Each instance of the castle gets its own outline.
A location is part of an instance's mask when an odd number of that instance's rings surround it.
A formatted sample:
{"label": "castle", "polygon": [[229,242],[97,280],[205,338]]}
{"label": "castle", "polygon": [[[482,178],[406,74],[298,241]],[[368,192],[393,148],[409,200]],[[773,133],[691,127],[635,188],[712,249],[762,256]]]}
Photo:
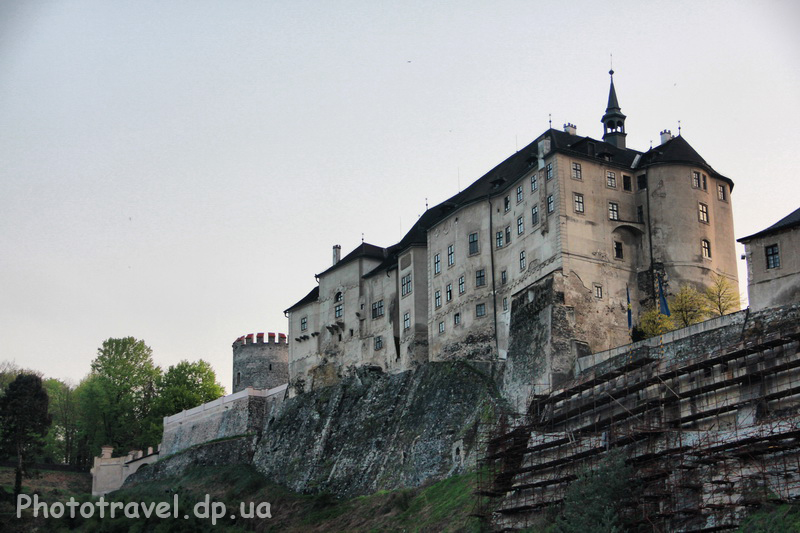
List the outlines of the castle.
{"label": "castle", "polygon": [[[534,389],[546,390],[570,375],[577,357],[630,343],[628,308],[633,307],[633,318],[658,299],[659,283],[670,294],[686,283],[699,288],[709,285],[714,273],[738,286],[732,215],[732,180],[714,170],[682,136],[661,131],[661,144],[644,152],[626,147],[625,119],[611,78],[607,107],[602,117],[603,140],[579,136],[575,124],[566,124],[563,131],[549,129],[459,193],[426,211],[399,243],[386,248],[364,243],[342,258],[338,245],[333,248],[333,265],[316,276],[319,285],[285,311],[289,319],[289,380],[292,395],[333,383],[352,367],[375,366],[391,373],[409,370],[424,362],[455,359],[502,362],[508,375],[526,370]],[[541,327],[522,335],[532,319]],[[521,361],[529,351],[536,353],[535,361]]]}

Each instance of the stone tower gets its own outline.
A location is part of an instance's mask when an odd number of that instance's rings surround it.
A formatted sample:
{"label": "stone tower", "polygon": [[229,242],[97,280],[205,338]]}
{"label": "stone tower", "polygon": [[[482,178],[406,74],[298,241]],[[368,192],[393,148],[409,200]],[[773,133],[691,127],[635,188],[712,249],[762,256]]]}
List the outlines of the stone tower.
{"label": "stone tower", "polygon": [[233,375],[232,392],[235,393],[250,387],[263,390],[274,388],[288,382],[288,343],[286,335],[282,333],[277,334],[277,340],[275,333],[268,333],[266,342],[263,333],[240,336],[233,344]]}

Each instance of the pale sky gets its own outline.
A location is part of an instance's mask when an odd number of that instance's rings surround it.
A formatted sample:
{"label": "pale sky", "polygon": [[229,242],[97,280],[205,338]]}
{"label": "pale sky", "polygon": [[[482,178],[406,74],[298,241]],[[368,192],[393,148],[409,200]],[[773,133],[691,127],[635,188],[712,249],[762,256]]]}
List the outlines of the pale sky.
{"label": "pale sky", "polygon": [[153,347],[155,362],[165,368],[183,359],[207,359],[223,384],[230,391],[232,341],[244,333],[288,331],[283,311],[314,287],[314,275],[330,266],[332,244],[341,244],[344,255],[364,240],[383,247],[396,243],[426,208],[451,196],[545,131],[551,113],[554,128],[572,121],[580,134],[600,138],[608,90],[609,54],[613,54],[616,87],[631,148],[646,151],[662,129],[679,130],[712,167],[736,182],[732,197],[737,238],[763,229],[800,206],[798,127],[800,116],[800,5],[792,1],[550,2],[208,1],[4,1],[0,7],[0,359],[76,382],[86,374],[100,344],[108,337],[135,336]]}

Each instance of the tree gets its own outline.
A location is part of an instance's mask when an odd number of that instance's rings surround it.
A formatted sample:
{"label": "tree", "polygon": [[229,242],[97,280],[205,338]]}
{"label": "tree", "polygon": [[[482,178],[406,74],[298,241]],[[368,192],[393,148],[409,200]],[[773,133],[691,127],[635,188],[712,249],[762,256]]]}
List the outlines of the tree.
{"label": "tree", "polygon": [[211,401],[224,395],[224,387],[217,382],[215,372],[209,363],[203,360],[192,363],[185,360],[169,368],[157,381],[158,395],[154,402],[154,411],[159,413],[161,417],[171,415]]}
{"label": "tree", "polygon": [[682,285],[679,290],[672,298],[670,304],[670,311],[672,317],[679,327],[686,327],[701,321],[707,316],[708,312],[707,302],[703,295],[689,285]]}
{"label": "tree", "polygon": [[98,355],[91,364],[92,372],[82,386],[81,396],[84,403],[83,416],[83,436],[91,447],[91,454],[97,454],[101,445],[108,444],[130,450],[153,444],[152,435],[147,432],[152,403],[155,393],[156,382],[162,370],[153,364],[152,351],[142,340],[128,337],[119,339],[111,338],[106,340],[98,350]]}
{"label": "tree", "polygon": [[48,412],[48,395],[43,387],[41,377],[31,374],[21,374],[9,384],[4,395],[0,399],[0,433],[2,437],[1,443],[4,454],[16,457],[14,496],[15,502],[21,491],[23,474],[27,474],[29,466],[33,458],[42,448],[44,436],[51,422],[51,418]]}
{"label": "tree", "polygon": [[43,384],[48,394],[49,400],[49,412],[52,418],[52,423],[45,439],[44,454],[44,462],[51,462],[71,464],[75,464],[75,447],[77,432],[77,416],[78,414],[75,387],[57,379],[50,378],[45,380]]}
{"label": "tree", "polygon": [[711,286],[707,287],[704,293],[708,308],[711,313],[716,316],[722,316],[730,312],[738,310],[741,306],[741,299],[739,295],[738,290],[729,279],[723,276],[714,274]]}
{"label": "tree", "polygon": [[655,336],[661,335],[675,329],[674,323],[671,317],[662,314],[658,308],[654,307],[649,309],[640,315],[639,323],[636,329],[641,333],[641,338],[649,338]]}

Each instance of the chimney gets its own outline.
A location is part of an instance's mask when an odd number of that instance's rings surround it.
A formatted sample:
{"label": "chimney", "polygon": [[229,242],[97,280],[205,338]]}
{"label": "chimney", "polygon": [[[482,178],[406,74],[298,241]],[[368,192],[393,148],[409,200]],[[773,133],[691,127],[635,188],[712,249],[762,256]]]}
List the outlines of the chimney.
{"label": "chimney", "polygon": [[333,246],[333,250],[332,257],[333,265],[335,265],[340,261],[341,257],[341,246],[337,244]]}
{"label": "chimney", "polygon": [[567,123],[563,126],[565,132],[571,135],[577,135],[577,126],[571,123]]}
{"label": "chimney", "polygon": [[672,139],[673,139],[673,135],[672,135],[670,130],[664,130],[660,132],[660,136],[661,144],[663,144],[667,142]]}

